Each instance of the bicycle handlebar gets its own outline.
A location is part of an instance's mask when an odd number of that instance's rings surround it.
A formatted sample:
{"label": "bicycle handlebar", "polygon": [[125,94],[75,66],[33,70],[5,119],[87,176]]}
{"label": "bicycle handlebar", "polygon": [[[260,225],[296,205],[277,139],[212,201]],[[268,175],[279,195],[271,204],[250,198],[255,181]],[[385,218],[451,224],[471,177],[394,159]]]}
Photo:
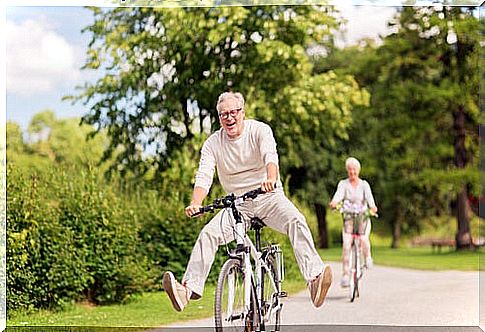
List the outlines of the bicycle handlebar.
{"label": "bicycle handlebar", "polygon": [[258,188],[247,192],[239,196],[237,196],[232,193],[228,195],[221,198],[216,198],[213,202],[213,204],[206,205],[201,207],[198,212],[192,215],[191,217],[195,217],[210,211],[212,214],[216,209],[220,209],[232,207],[235,204],[241,203],[249,199],[254,199],[259,195],[265,193],[262,188]]}
{"label": "bicycle handlebar", "polygon": [[379,217],[377,213],[372,213],[371,209],[367,208],[365,211],[361,212],[343,212],[341,211],[337,208],[333,208],[332,210],[337,212],[341,214],[342,215],[362,216],[366,216],[370,217],[377,218]]}

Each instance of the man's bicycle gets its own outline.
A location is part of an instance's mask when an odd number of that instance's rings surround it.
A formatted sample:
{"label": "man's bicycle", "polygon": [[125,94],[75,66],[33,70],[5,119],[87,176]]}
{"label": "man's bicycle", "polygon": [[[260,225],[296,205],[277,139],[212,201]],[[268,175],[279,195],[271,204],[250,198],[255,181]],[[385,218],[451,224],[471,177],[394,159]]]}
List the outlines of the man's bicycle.
{"label": "man's bicycle", "polygon": [[281,298],[286,297],[287,293],[282,291],[281,287],[284,276],[284,268],[282,251],[279,245],[275,244],[261,248],[261,231],[265,224],[258,218],[251,218],[249,228],[255,231],[255,245],[251,240],[246,232],[246,228],[240,212],[237,207],[246,200],[255,198],[259,195],[264,193],[260,188],[238,196],[232,194],[214,200],[212,204],[201,207],[199,214],[210,212],[220,209],[225,209],[234,217],[234,233],[236,241],[236,249],[227,252],[229,257],[223,265],[219,275],[215,296],[215,331],[280,331],[280,317],[283,304]]}

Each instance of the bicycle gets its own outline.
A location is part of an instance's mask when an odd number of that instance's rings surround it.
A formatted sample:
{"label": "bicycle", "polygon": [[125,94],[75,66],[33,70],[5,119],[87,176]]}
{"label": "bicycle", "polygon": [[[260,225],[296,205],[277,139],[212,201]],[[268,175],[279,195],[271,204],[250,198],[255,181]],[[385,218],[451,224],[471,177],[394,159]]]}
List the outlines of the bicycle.
{"label": "bicycle", "polygon": [[[269,245],[261,249],[261,230],[265,226],[262,220],[258,218],[251,218],[249,228],[255,231],[255,245],[247,234],[245,225],[237,206],[248,199],[253,199],[264,193],[260,188],[248,192],[240,196],[232,194],[214,200],[212,204],[201,207],[199,212],[193,216],[221,209],[225,209],[231,212],[235,220],[234,231],[236,242],[236,249],[227,252],[229,257],[222,266],[219,276],[215,296],[215,328],[216,332],[235,331],[268,331],[280,331],[280,317],[283,304],[281,298],[287,297],[287,293],[281,290],[281,286],[284,279],[284,265],[282,251],[278,244]],[[252,264],[251,257],[254,262],[254,270]]]}
{"label": "bicycle", "polygon": [[[362,259],[363,255],[362,251],[361,238],[365,233],[370,216],[377,217],[377,214],[372,215],[369,209],[358,206],[352,205],[346,201],[339,208],[341,214],[342,214],[344,225],[344,231],[351,234],[352,238],[349,259],[349,269],[350,273],[349,282],[349,296],[350,302],[354,302],[355,298],[360,296],[359,291],[359,284],[362,278],[365,265],[364,261]],[[352,228],[350,231],[345,223],[348,220],[352,221]]]}

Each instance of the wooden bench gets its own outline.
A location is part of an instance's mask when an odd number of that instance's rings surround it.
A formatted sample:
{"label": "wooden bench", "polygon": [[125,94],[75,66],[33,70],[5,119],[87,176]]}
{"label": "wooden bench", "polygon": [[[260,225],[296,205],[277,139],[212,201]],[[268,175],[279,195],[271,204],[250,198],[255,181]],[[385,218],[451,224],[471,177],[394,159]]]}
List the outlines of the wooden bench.
{"label": "wooden bench", "polygon": [[455,240],[451,239],[432,239],[431,242],[432,249],[434,252],[436,247],[437,252],[441,252],[441,248],[444,247],[448,247],[451,249],[452,249],[456,248],[456,244]]}
{"label": "wooden bench", "polygon": [[455,240],[451,239],[428,238],[425,238],[417,237],[411,241],[411,245],[416,246],[431,246],[433,251],[435,251],[440,252],[442,247],[450,247],[448,248],[453,249],[457,246]]}

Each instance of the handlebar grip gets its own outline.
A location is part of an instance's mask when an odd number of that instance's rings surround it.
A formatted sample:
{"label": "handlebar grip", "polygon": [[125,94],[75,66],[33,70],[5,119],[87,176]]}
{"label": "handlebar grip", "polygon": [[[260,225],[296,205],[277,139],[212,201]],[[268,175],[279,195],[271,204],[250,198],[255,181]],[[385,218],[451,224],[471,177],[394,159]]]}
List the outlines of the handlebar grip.
{"label": "handlebar grip", "polygon": [[194,213],[196,214],[191,215],[191,218],[193,218],[203,214],[205,212],[201,210],[203,209],[200,209],[199,212]]}
{"label": "handlebar grip", "polygon": [[197,212],[190,217],[195,217],[203,214],[207,212],[209,212],[214,213],[215,209],[224,208],[224,205],[218,204],[211,204],[213,205],[204,206],[200,207],[198,212]]}
{"label": "handlebar grip", "polygon": [[244,198],[250,198],[254,199],[255,198],[259,195],[264,193],[265,192],[261,189],[263,188],[257,188],[257,189],[250,191],[245,194],[244,193]]}

